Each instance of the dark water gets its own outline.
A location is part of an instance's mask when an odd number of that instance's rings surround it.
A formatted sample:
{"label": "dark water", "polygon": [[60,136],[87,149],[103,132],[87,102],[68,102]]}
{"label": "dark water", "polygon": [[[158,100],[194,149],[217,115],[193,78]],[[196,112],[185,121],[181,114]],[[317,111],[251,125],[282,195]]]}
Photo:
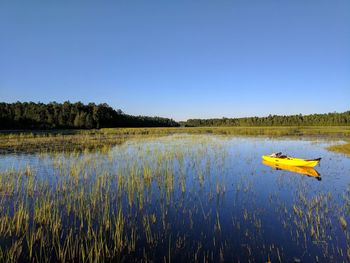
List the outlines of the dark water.
{"label": "dark water", "polygon": [[[31,230],[35,233],[44,223],[34,217],[49,204],[51,213],[50,222],[60,222],[59,232],[61,245],[65,243],[71,229],[76,241],[77,253],[72,260],[81,261],[79,249],[82,245],[88,248],[95,246],[96,239],[88,237],[89,221],[94,232],[99,233],[103,244],[111,250],[119,246],[118,251],[103,254],[100,258],[105,260],[134,261],[143,260],[175,262],[184,261],[266,262],[270,258],[271,262],[347,262],[350,258],[348,225],[350,206],[350,157],[327,151],[326,146],[332,143],[323,139],[294,139],[227,137],[204,135],[176,135],[168,137],[130,140],[113,148],[98,152],[0,155],[1,180],[0,185],[1,221],[6,215],[13,218],[22,203],[28,214],[28,228],[20,233],[2,234],[0,241],[2,251],[8,251],[14,242]],[[279,151],[305,159],[323,157],[320,165],[315,168],[321,177],[313,177],[264,165],[261,160],[261,155]],[[24,240],[18,261],[28,261],[28,245]],[[52,226],[47,226],[47,243],[53,242]],[[36,257],[58,258],[54,249],[50,252]],[[119,228],[114,224],[122,217],[123,226]],[[114,235],[120,233],[122,244],[118,243]],[[39,251],[41,245],[37,242],[34,246],[34,251]],[[14,191],[7,183],[12,180]],[[16,175],[9,176],[9,171]]]}

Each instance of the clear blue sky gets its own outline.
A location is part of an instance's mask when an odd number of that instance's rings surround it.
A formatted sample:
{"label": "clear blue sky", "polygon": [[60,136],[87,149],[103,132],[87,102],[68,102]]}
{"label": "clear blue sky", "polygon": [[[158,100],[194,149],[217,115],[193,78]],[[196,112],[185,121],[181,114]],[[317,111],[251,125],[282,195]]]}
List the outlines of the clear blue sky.
{"label": "clear blue sky", "polygon": [[350,1],[295,0],[275,1],[132,1],[23,1],[5,0],[0,2],[0,101],[12,102],[17,101],[62,102],[66,100],[98,103],[105,102],[130,114],[157,115],[183,120],[190,118],[261,116],[270,114],[318,113],[350,110]]}

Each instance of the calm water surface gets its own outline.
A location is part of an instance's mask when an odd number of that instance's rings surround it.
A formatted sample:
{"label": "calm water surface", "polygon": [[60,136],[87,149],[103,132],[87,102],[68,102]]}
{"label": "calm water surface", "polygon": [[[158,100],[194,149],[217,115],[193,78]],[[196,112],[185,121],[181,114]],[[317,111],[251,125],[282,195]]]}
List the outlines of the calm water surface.
{"label": "calm water surface", "polygon": [[[206,135],[171,135],[173,136],[145,139],[133,139],[104,151],[75,153],[65,153],[9,154],[0,156],[1,181],[0,186],[1,220],[6,216],[14,217],[21,203],[28,214],[28,229],[38,230],[44,224],[37,219],[35,210],[43,209],[49,204],[50,209],[57,212],[52,221],[59,221],[60,241],[63,245],[70,231],[85,247],[93,246],[93,238],[88,237],[89,228],[101,235],[103,242],[112,252],[105,254],[106,259],[124,261],[149,260],[159,262],[199,261],[204,262],[265,262],[270,258],[272,262],[347,262],[350,258],[349,232],[348,228],[350,203],[350,157],[327,151],[326,147],[332,142],[321,139],[286,139],[242,137],[230,137]],[[261,155],[278,151],[306,159],[322,157],[320,165],[315,168],[321,176],[317,178],[264,165],[261,160]],[[20,238],[21,234],[9,233],[0,237],[0,244],[3,251],[10,249],[12,243]],[[28,245],[24,241],[18,261],[26,261],[28,257]],[[58,259],[55,250],[45,256],[53,259]],[[114,222],[122,218],[124,223],[119,229]],[[18,175],[25,172],[29,166],[30,175]],[[38,242],[33,249],[39,251],[41,246]],[[117,243],[115,235],[118,231],[121,237]],[[14,190],[6,183],[12,180]],[[51,241],[51,234],[47,234],[48,245]],[[11,171],[17,175],[9,177]],[[80,260],[80,256],[75,256],[75,260]]]}

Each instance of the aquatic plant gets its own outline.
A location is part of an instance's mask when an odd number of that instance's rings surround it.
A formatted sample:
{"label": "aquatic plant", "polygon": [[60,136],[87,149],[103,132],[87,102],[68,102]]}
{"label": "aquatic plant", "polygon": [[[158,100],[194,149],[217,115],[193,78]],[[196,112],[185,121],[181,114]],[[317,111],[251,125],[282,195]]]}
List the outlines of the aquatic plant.
{"label": "aquatic plant", "polygon": [[[45,149],[30,155],[14,155],[15,164],[2,163],[0,174],[0,262],[48,262],[52,261],[67,262],[161,261],[169,262],[178,261],[235,261],[265,259],[269,258],[272,262],[299,261],[323,261],[330,258],[346,261],[349,256],[350,235],[347,225],[349,221],[349,191],[345,191],[340,200],[329,188],[316,188],[318,181],[285,171],[273,171],[266,169],[251,153],[245,153],[239,145],[246,139],[236,137],[176,134],[168,136],[135,137],[113,147],[112,138],[103,145],[104,136],[97,134],[102,147],[93,149],[80,148],[61,151]],[[260,144],[267,139],[248,139],[255,152]],[[93,144],[89,135],[81,134],[80,143]],[[24,140],[31,140],[34,135],[23,135]],[[46,141],[57,140],[56,135]],[[301,254],[290,254],[296,250]]]}

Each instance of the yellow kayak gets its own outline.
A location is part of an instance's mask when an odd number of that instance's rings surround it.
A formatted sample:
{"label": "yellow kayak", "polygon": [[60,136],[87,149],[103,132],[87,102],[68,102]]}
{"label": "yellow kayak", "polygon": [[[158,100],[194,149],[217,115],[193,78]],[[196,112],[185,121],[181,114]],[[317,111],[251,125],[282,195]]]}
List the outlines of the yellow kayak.
{"label": "yellow kayak", "polygon": [[297,158],[290,157],[286,156],[282,157],[274,157],[267,155],[263,155],[262,158],[264,160],[271,163],[288,165],[291,166],[311,167],[317,166],[316,165],[320,162],[321,158],[308,160]]}
{"label": "yellow kayak", "polygon": [[321,178],[319,173],[312,167],[291,166],[282,164],[280,164],[272,163],[264,160],[263,161],[262,163],[267,166],[277,169],[287,170],[288,171],[297,173],[305,175],[312,177],[315,177],[320,179]]}

